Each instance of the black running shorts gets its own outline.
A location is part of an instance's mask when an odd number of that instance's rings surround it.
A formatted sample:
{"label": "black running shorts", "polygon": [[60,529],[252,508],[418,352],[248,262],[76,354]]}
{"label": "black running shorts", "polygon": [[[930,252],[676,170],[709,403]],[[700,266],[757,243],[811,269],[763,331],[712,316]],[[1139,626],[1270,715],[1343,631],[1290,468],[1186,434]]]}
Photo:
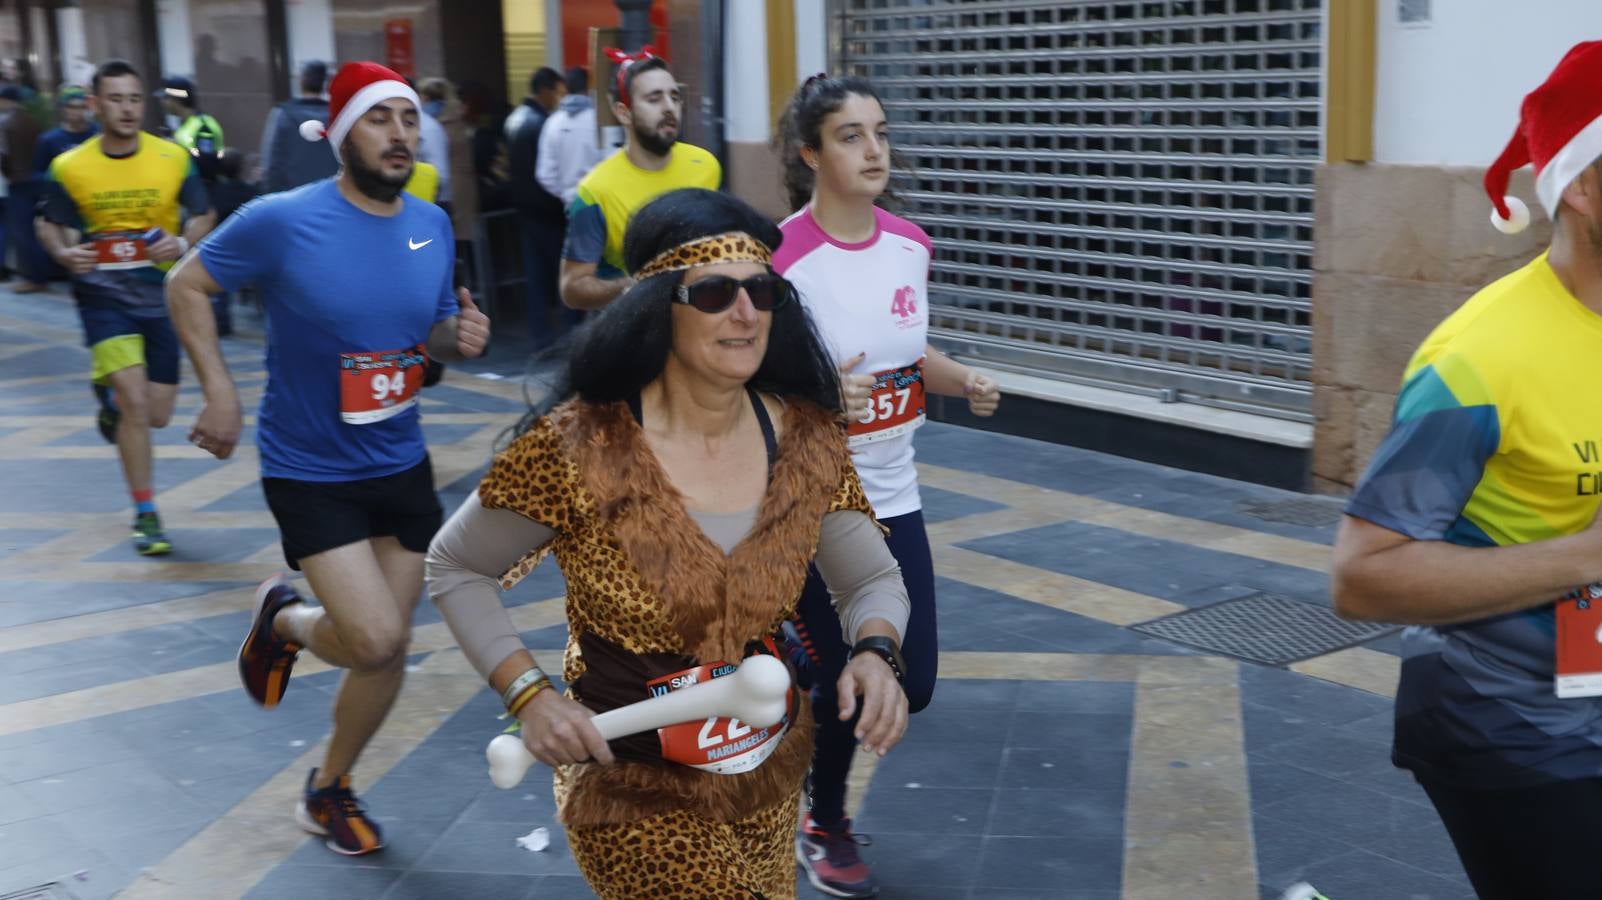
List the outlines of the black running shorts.
{"label": "black running shorts", "polygon": [[411,469],[383,477],[345,482],[317,482],[278,478],[261,479],[267,503],[278,524],[287,563],[298,572],[300,559],[373,537],[394,536],[405,549],[424,553],[443,520],[442,508],[435,492],[431,462],[427,457]]}

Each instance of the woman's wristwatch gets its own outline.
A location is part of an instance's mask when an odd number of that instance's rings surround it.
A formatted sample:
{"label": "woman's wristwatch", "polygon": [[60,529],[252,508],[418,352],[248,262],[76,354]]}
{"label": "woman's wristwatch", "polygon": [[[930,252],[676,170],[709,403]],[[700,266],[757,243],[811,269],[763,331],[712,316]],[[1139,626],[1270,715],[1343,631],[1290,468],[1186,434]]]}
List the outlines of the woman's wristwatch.
{"label": "woman's wristwatch", "polygon": [[890,637],[882,635],[875,635],[859,639],[853,646],[850,653],[852,658],[862,653],[872,653],[880,657],[889,665],[898,683],[904,684],[906,667],[896,642]]}

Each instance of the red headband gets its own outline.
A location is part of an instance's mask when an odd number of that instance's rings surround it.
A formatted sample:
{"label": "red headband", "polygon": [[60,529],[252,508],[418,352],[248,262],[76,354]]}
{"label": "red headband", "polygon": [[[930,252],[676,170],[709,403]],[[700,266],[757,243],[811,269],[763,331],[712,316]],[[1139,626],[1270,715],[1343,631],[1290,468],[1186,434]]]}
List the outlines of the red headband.
{"label": "red headband", "polygon": [[631,106],[631,98],[627,89],[626,75],[629,68],[633,63],[660,58],[655,48],[650,45],[644,45],[635,55],[616,48],[605,48],[604,52],[608,59],[618,66],[616,74],[617,87],[620,100],[627,106]]}

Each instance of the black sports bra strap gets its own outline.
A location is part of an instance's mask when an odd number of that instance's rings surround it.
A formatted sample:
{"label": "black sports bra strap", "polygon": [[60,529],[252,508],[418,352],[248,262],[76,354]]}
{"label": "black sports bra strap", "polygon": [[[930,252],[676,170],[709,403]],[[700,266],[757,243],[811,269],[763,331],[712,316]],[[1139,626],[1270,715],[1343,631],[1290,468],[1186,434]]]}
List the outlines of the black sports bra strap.
{"label": "black sports bra strap", "polygon": [[[771,469],[775,462],[778,448],[774,428],[765,405],[756,391],[748,387],[747,391],[764,440],[769,468]],[[627,402],[632,415],[637,424],[643,425],[642,403],[638,393],[630,397]]]}
{"label": "black sports bra strap", "polygon": [[773,425],[767,410],[758,393],[748,386],[747,390],[763,436],[771,478],[771,469],[775,462],[777,451],[777,441]]}

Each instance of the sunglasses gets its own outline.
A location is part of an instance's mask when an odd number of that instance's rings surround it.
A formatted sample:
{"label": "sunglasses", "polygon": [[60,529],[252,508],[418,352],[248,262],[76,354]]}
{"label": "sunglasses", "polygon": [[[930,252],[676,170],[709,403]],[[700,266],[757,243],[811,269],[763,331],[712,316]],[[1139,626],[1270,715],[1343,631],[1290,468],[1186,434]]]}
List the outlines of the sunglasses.
{"label": "sunglasses", "polygon": [[688,285],[678,285],[675,290],[674,301],[690,305],[703,313],[714,314],[724,311],[733,305],[741,289],[748,295],[754,308],[759,311],[771,311],[783,306],[794,295],[794,288],[787,280],[773,273],[764,273],[742,280],[724,276],[711,276]]}

